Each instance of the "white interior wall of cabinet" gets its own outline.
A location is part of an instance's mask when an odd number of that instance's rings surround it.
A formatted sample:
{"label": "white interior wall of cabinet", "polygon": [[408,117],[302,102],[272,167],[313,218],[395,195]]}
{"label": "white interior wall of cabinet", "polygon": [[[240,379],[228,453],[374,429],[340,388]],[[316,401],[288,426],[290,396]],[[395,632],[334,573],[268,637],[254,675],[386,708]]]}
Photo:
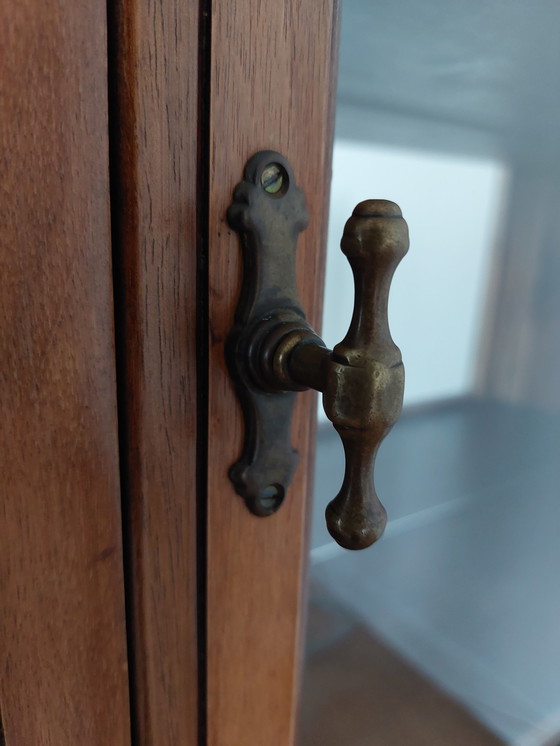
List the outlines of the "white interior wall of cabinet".
{"label": "white interior wall of cabinet", "polygon": [[481,343],[493,257],[498,240],[508,185],[508,165],[498,159],[469,157],[336,139],[334,149],[323,326],[323,338],[330,348],[344,337],[352,314],[354,291],[351,270],[339,247],[343,226],[357,203],[368,198],[390,199],[398,203],[409,226],[411,241],[409,252],[397,269],[390,294],[389,317],[392,336],[402,350],[406,371],[405,406],[469,394],[473,390],[478,353]]}

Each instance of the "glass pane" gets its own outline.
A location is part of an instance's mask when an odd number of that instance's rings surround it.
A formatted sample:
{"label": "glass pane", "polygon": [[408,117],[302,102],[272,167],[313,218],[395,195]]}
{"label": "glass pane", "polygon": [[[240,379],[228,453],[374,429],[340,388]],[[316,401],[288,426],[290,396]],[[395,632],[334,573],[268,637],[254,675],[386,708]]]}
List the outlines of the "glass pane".
{"label": "glass pane", "polygon": [[384,537],[367,551],[347,552],[332,542],[324,525],[324,509],[341,484],[344,462],[339,438],[320,411],[310,562],[309,614],[300,735],[301,746],[483,745],[556,746],[560,743],[560,398],[560,226],[556,216],[560,202],[559,90],[560,84],[559,6],[553,3],[392,0],[391,4],[344,0],[323,338],[330,348],[344,337],[354,303],[351,272],[338,247],[344,222],[361,199],[382,197],[399,203],[410,228],[412,247],[395,274],[390,300],[390,331],[403,352],[407,381],[403,415],[380,449],[374,481],[390,518]]}

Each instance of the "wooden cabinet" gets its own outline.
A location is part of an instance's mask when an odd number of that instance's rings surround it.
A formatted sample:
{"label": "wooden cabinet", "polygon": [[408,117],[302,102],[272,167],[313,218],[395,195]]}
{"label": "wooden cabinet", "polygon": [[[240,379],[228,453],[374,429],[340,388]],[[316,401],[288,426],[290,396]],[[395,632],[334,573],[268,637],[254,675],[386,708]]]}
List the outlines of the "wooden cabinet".
{"label": "wooden cabinet", "polygon": [[0,339],[2,432],[0,704],[6,746],[124,745],[290,746],[293,742],[301,644],[302,599],[314,397],[300,397],[292,435],[302,461],[282,511],[267,520],[250,515],[226,475],[241,448],[242,420],[225,366],[223,348],[239,293],[240,259],[238,239],[225,222],[225,213],[248,156],[266,147],[287,155],[308,200],[312,221],[299,243],[297,270],[303,304],[313,324],[319,321],[330,168],[337,4],[334,0],[283,4],[117,0],[106,9],[98,4],[24,1],[6,3],[2,10],[3,73],[1,131],[3,153],[0,300],[3,312]]}
{"label": "wooden cabinet", "polygon": [[2,60],[1,146],[2,150],[0,280],[1,480],[0,621],[0,706],[7,746],[130,744],[119,466],[109,202],[109,163],[107,122],[106,23],[102,4],[49,2],[4,3],[1,10]]}

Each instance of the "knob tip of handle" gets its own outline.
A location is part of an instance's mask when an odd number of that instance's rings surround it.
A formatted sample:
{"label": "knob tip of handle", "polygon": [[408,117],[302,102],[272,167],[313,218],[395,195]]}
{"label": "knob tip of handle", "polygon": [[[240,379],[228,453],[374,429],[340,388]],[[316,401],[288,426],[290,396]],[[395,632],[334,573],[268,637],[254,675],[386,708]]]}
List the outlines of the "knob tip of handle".
{"label": "knob tip of handle", "polygon": [[363,506],[357,510],[352,504],[343,504],[341,510],[336,498],[327,505],[325,516],[328,530],[330,534],[337,543],[345,549],[354,550],[359,550],[369,547],[382,536],[387,520],[387,515],[384,507],[377,501],[375,508],[363,510]]}
{"label": "knob tip of handle", "polygon": [[392,201],[380,199],[371,199],[360,202],[355,208],[353,212],[353,217],[402,217],[402,212],[398,205]]}

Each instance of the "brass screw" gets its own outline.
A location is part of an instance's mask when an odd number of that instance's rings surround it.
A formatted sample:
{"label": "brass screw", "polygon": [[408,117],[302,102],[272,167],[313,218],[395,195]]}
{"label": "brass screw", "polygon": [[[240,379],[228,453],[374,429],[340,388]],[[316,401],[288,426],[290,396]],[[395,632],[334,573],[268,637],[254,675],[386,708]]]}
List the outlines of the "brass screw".
{"label": "brass screw", "polygon": [[261,184],[266,192],[273,195],[278,194],[281,190],[284,184],[284,169],[278,164],[272,163],[264,168],[261,177]]}

